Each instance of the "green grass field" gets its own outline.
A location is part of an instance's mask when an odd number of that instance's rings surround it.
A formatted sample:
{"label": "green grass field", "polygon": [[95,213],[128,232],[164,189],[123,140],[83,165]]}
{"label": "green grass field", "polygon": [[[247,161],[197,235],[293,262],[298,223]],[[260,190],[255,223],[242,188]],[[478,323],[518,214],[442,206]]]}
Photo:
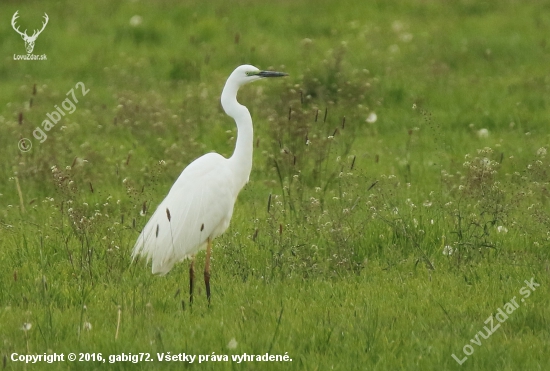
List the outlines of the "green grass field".
{"label": "green grass field", "polygon": [[[0,370],[190,369],[199,370],[546,370],[550,361],[550,153],[550,1],[289,1],[264,3],[249,1],[24,1],[7,0],[0,4],[0,81]],[[242,88],[238,99],[251,110],[255,128],[255,154],[250,182],[240,194],[229,230],[214,242],[212,268],[212,304],[208,307],[203,283],[199,281],[194,305],[189,306],[188,262],[179,263],[167,276],[154,276],[144,260],[132,263],[130,253],[140,231],[187,163],[210,150],[229,157],[235,145],[236,126],[220,107],[219,94],[232,69],[245,63],[290,73],[286,78],[257,82]],[[36,40],[33,54],[47,56],[39,62],[16,59],[26,54],[24,42],[9,23],[18,9],[20,30],[39,29],[45,12],[50,21]],[[25,364],[19,356],[63,353],[64,362]],[[160,356],[183,354],[196,356],[193,362],[159,360]],[[43,125],[58,107],[65,114],[47,130]],[[266,355],[286,356],[285,361],[265,361]],[[198,254],[197,269],[203,269],[204,253]]]}

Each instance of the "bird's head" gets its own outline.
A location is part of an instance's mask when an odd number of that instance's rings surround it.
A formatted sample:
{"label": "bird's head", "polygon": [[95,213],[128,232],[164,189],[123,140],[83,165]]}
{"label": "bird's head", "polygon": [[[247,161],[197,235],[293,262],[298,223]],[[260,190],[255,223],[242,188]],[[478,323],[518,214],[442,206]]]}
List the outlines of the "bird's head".
{"label": "bird's head", "polygon": [[228,79],[233,81],[239,86],[261,79],[271,77],[278,77],[287,76],[287,73],[271,71],[263,71],[251,65],[241,65],[235,69]]}

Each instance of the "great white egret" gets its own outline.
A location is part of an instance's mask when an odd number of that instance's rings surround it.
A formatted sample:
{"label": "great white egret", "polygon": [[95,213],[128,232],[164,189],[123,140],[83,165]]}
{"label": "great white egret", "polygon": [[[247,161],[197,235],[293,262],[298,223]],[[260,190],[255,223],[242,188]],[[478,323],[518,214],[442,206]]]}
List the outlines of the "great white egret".
{"label": "great white egret", "polygon": [[198,251],[206,248],[206,257],[204,275],[207,298],[210,304],[210,261],[212,240],[223,233],[228,227],[231,219],[235,202],[239,192],[248,181],[252,166],[253,140],[253,126],[249,110],[237,102],[237,92],[242,85],[265,78],[287,76],[285,72],[261,71],[252,65],[243,65],[236,68],[228,78],[221,95],[221,103],[225,113],[235,120],[238,131],[235,150],[231,158],[226,158],[216,153],[209,153],[198,158],[185,168],[143,229],[135,244],[132,254],[133,259],[140,255],[152,261],[152,272],[164,275],[169,272],[175,263],[190,257],[190,302],[193,302],[194,272],[194,257]]}

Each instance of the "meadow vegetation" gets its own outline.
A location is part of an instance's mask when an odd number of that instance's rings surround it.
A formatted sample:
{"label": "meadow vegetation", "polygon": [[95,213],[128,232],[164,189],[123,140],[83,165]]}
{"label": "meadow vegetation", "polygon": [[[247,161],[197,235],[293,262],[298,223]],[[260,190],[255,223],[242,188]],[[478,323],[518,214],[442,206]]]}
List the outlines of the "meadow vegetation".
{"label": "meadow vegetation", "polygon": [[[550,3],[543,1],[279,1],[264,4],[252,1],[71,1],[2,1],[0,93],[0,369],[108,369],[301,370],[544,370],[550,359],[550,274],[550,136],[549,132],[550,92]],[[220,107],[219,96],[228,73],[242,63],[288,72],[289,77],[242,87],[238,99],[251,110],[255,131],[254,164],[249,184],[241,191],[229,230],[213,242],[212,304],[208,307],[202,282],[192,308],[188,302],[188,262],[180,263],[166,276],[153,276],[144,261],[131,262],[130,252],[142,227],[184,167],[195,158],[212,150],[230,157],[235,144],[236,128]],[[155,362],[69,362],[27,365],[10,360],[12,354],[55,353],[149,354]],[[15,61],[12,54],[24,54],[24,44],[8,22],[17,9],[23,29],[38,26],[45,11],[51,21],[37,40],[34,53],[47,55],[47,61]],[[41,143],[32,133],[67,98],[69,89],[75,89],[75,111],[62,117]],[[520,305],[491,336],[472,343],[487,318],[515,297]],[[229,362],[158,362],[157,353],[229,356]],[[288,354],[292,362],[233,362],[230,355]],[[518,292],[533,278],[540,286],[527,298]],[[451,355],[463,359],[466,343],[475,350],[461,366]],[[17,148],[22,137],[30,139],[33,147],[26,153]],[[204,266],[201,252],[196,267]]]}

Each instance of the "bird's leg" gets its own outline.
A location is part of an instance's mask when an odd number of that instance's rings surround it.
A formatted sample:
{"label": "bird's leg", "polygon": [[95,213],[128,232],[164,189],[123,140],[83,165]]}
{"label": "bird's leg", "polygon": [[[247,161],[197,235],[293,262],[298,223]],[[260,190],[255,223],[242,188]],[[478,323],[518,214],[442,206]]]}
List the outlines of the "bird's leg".
{"label": "bird's leg", "polygon": [[192,305],[193,301],[194,280],[194,269],[195,257],[194,255],[191,259],[189,270],[190,280],[190,305]]}
{"label": "bird's leg", "polygon": [[210,268],[211,246],[211,240],[209,237],[207,240],[206,258],[205,263],[204,277],[206,288],[206,293],[208,301],[209,306],[210,304]]}

